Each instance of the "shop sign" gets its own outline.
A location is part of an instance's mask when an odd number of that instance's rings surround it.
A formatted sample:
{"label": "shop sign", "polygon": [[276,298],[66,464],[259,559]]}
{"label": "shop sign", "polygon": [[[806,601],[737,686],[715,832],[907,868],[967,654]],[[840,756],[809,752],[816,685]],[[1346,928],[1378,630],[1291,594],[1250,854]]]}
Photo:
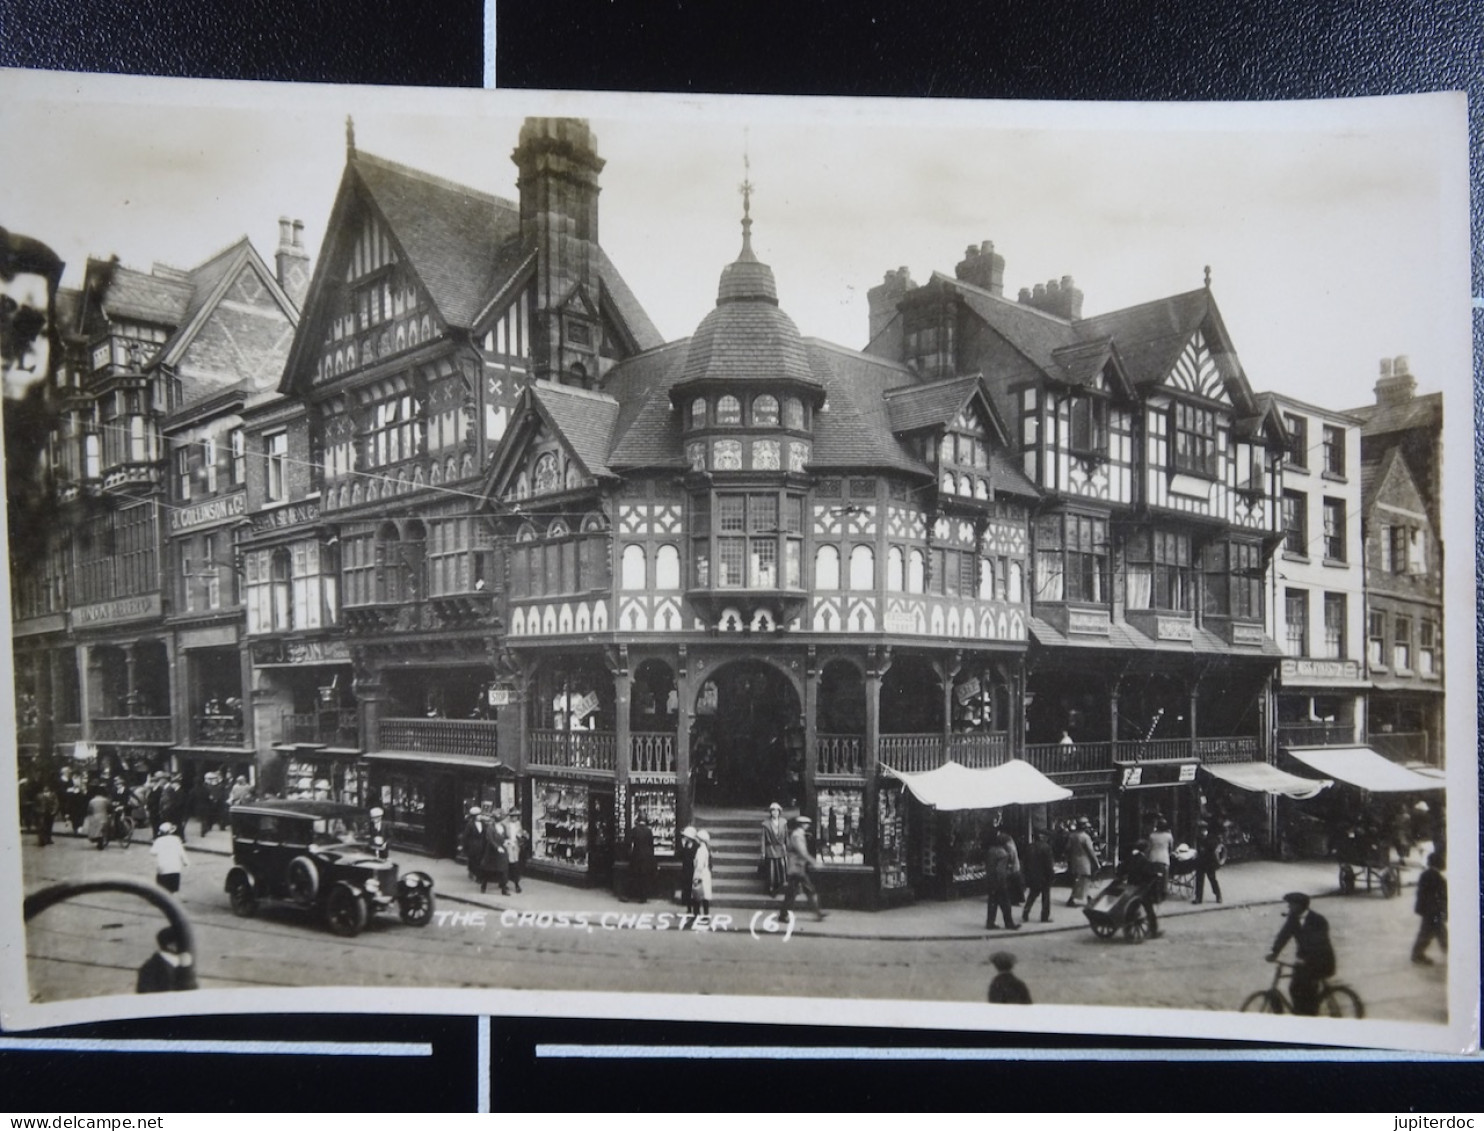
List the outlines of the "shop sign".
{"label": "shop sign", "polygon": [[1123,790],[1164,787],[1195,782],[1199,763],[1194,761],[1184,762],[1162,762],[1127,764],[1119,764],[1119,788]]}
{"label": "shop sign", "polygon": [[171,511],[169,515],[170,528],[173,533],[241,516],[245,510],[245,492],[238,491],[234,494]]}
{"label": "shop sign", "polygon": [[1296,681],[1319,682],[1335,682],[1356,681],[1360,678],[1358,660],[1283,659],[1281,663],[1281,677],[1285,682],[1292,683]]}
{"label": "shop sign", "polygon": [[509,688],[502,688],[490,687],[487,693],[487,702],[490,707],[497,707],[508,706],[512,701],[513,690]]}
{"label": "shop sign", "polygon": [[582,720],[598,709],[600,700],[596,692],[590,692],[581,696],[557,695],[553,701],[553,711],[559,715],[565,712],[570,712],[570,717],[574,722]]}
{"label": "shop sign", "polygon": [[917,632],[917,622],[912,613],[893,610],[885,612],[884,621],[884,628],[886,632],[896,634],[912,634]]}
{"label": "shop sign", "polygon": [[1073,609],[1068,611],[1068,634],[1111,636],[1111,623],[1109,614],[1102,611]]}
{"label": "shop sign", "polygon": [[1192,641],[1194,625],[1192,621],[1186,618],[1158,616],[1156,620],[1156,636],[1158,640],[1181,641]]}
{"label": "shop sign", "polygon": [[261,534],[288,527],[316,522],[320,515],[318,502],[311,501],[292,504],[253,514],[251,518],[252,527],[255,534]]}
{"label": "shop sign", "polygon": [[178,645],[182,650],[215,647],[228,647],[237,645],[237,631],[235,626],[225,626],[180,631],[178,638]]}
{"label": "shop sign", "polygon": [[979,677],[973,677],[958,686],[955,690],[956,701],[961,705],[965,704],[979,695],[981,691]]}
{"label": "shop sign", "polygon": [[349,643],[337,640],[272,640],[252,642],[252,656],[254,664],[293,664],[297,665],[350,662]]}
{"label": "shop sign", "polygon": [[120,598],[78,607],[72,610],[72,625],[74,630],[102,625],[161,616],[162,612],[161,595],[157,592],[148,595]]}
{"label": "shop sign", "polygon": [[1237,623],[1232,625],[1232,644],[1242,646],[1259,646],[1263,645],[1265,634],[1261,625]]}

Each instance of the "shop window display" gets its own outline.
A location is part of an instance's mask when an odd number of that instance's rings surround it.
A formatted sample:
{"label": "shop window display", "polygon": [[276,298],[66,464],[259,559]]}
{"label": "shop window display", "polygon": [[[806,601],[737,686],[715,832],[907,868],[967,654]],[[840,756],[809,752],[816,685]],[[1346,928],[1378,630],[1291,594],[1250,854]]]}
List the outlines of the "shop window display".
{"label": "shop window display", "polygon": [[881,888],[886,889],[897,889],[908,885],[907,866],[907,807],[903,788],[882,788],[878,794],[878,822],[879,826],[878,853]]}
{"label": "shop window display", "polygon": [[587,866],[589,852],[588,819],[589,788],[577,783],[535,780],[533,785],[532,820],[532,859],[583,868]]}
{"label": "shop window display", "polygon": [[634,790],[631,795],[632,815],[630,827],[637,822],[641,815],[645,818],[652,831],[656,856],[673,855],[676,845],[675,795],[668,790]]}
{"label": "shop window display", "polygon": [[858,789],[821,789],[818,795],[817,854],[821,862],[827,864],[865,864],[862,821],[863,803],[863,791]]}
{"label": "shop window display", "polygon": [[395,778],[382,784],[380,788],[380,804],[385,810],[389,825],[395,830],[403,830],[410,834],[409,839],[421,840],[426,830],[426,799],[420,782],[399,778]]}

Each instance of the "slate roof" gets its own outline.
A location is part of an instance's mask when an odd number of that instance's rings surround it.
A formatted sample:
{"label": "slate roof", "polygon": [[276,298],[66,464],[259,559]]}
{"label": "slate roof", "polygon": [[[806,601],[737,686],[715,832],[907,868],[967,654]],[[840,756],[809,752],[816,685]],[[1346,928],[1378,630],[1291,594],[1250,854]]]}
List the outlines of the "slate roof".
{"label": "slate roof", "polygon": [[1349,414],[1359,418],[1363,437],[1416,429],[1436,429],[1441,427],[1442,415],[1442,393],[1432,393],[1413,397],[1402,403],[1394,405],[1371,405],[1345,410]]}
{"label": "slate roof", "polygon": [[663,344],[663,338],[605,251],[599,246],[597,250],[599,271],[605,293],[634,337],[637,348],[643,350],[653,349]]}
{"label": "slate roof", "polygon": [[912,372],[904,366],[812,338],[806,343],[816,380],[825,387],[825,403],[815,416],[814,441],[810,466],[814,469],[889,468],[933,477],[931,469],[909,451],[893,433],[885,392],[915,382]]}
{"label": "slate roof", "polygon": [[886,391],[888,414],[892,430],[897,433],[907,433],[930,427],[941,427],[952,421],[970,400],[980,383],[977,374],[920,385]]}
{"label": "slate roof", "polygon": [[1201,327],[1212,307],[1211,293],[1203,288],[1081,320],[1075,324],[1080,341],[1110,338],[1116,343],[1126,373],[1136,387],[1157,382],[1169,373],[1193,334]]}
{"label": "slate roof", "polygon": [[618,402],[611,396],[604,393],[564,386],[538,379],[529,386],[533,396],[567,445],[589,474],[596,476],[611,476],[608,459],[614,424],[618,415]]}
{"label": "slate roof", "polygon": [[372,198],[444,320],[454,326],[470,327],[490,294],[525,258],[519,243],[519,209],[515,203],[358,150],[348,161]]}
{"label": "slate roof", "polygon": [[[143,272],[117,264],[100,298],[100,306],[106,317],[133,320],[174,327],[179,326],[191,302],[193,287],[187,278]],[[107,263],[99,263],[100,268],[107,269]]]}
{"label": "slate roof", "polygon": [[620,405],[613,433],[615,440],[608,462],[611,467],[641,468],[670,465],[685,466],[685,460],[677,419],[670,397],[670,390],[679,378],[689,339],[682,339],[626,360],[609,373],[604,388]]}

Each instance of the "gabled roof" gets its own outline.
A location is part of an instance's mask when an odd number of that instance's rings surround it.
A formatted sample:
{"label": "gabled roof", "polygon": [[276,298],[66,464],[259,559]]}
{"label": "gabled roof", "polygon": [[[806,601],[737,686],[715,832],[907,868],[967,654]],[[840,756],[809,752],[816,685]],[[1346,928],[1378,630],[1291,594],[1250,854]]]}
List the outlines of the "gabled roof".
{"label": "gabled roof", "polygon": [[1399,447],[1391,447],[1386,450],[1379,460],[1363,460],[1361,468],[1362,504],[1363,514],[1369,515],[1388,480],[1394,476],[1403,477],[1405,485],[1416,497],[1425,511],[1424,497],[1414,475]]}
{"label": "gabled roof", "polygon": [[670,394],[671,387],[679,380],[689,339],[681,339],[624,361],[609,373],[605,388],[620,405],[614,432],[615,441],[608,464],[615,468],[641,468],[672,465],[682,467],[685,460]]}
{"label": "gabled roof", "polygon": [[193,292],[181,323],[159,352],[154,363],[169,365],[177,364],[199,331],[206,324],[242,269],[251,270],[265,286],[292,326],[297,325],[298,313],[292,301],[283,290],[248,238],[245,236],[188,273]]}
{"label": "gabled roof", "polygon": [[805,344],[814,376],[825,389],[824,406],[815,414],[814,441],[809,467],[816,469],[888,468],[932,477],[932,471],[893,433],[886,397],[887,390],[915,384],[915,377],[907,367],[816,339],[808,339]]}
{"label": "gabled roof", "polygon": [[89,260],[89,270],[109,271],[97,295],[99,312],[109,319],[118,318],[174,327],[179,326],[190,306],[193,287],[184,275],[148,273],[120,265],[111,265],[103,261]]}
{"label": "gabled roof", "polygon": [[519,244],[519,209],[515,203],[358,150],[349,158],[346,177],[355,176],[366,190],[444,320],[453,326],[470,327],[489,293],[524,257]]}
{"label": "gabled roof", "polygon": [[608,463],[613,427],[618,415],[618,403],[608,394],[559,385],[542,380],[533,382],[527,387],[531,400],[562,442],[590,476],[598,477],[612,475]]}
{"label": "gabled roof", "polygon": [[1399,404],[1371,405],[1345,410],[1349,414],[1360,418],[1362,436],[1369,436],[1418,429],[1437,429],[1441,427],[1442,415],[1442,393],[1432,393],[1413,397]]}
{"label": "gabled roof", "polygon": [[663,344],[663,338],[605,251],[599,246],[597,250],[599,273],[605,296],[612,304],[622,324],[633,337],[635,348],[642,351],[655,348]]}
{"label": "gabled roof", "polygon": [[925,384],[888,390],[885,395],[891,428],[894,433],[907,433],[930,427],[943,427],[957,417],[978,390],[980,380],[977,374]]}
{"label": "gabled roof", "polygon": [[1079,321],[1076,325],[1078,336],[1083,341],[1106,338],[1115,341],[1129,377],[1136,387],[1156,383],[1170,372],[1191,338],[1205,323],[1213,305],[1210,292],[1202,289],[1155,300]]}

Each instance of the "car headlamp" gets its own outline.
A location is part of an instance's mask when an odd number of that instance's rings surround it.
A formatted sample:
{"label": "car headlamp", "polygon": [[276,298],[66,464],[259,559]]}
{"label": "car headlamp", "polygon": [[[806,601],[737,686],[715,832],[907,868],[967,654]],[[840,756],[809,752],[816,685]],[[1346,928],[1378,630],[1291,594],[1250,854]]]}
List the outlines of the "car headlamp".
{"label": "car headlamp", "polygon": [[367,892],[377,893],[380,891],[380,881],[374,878],[372,878],[365,881],[364,887]]}

